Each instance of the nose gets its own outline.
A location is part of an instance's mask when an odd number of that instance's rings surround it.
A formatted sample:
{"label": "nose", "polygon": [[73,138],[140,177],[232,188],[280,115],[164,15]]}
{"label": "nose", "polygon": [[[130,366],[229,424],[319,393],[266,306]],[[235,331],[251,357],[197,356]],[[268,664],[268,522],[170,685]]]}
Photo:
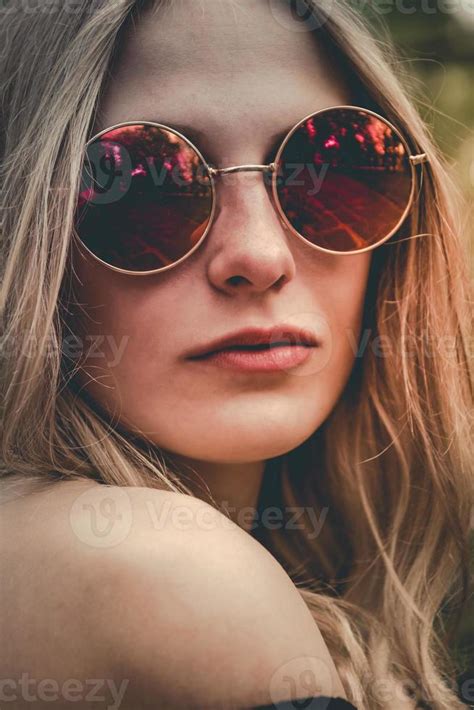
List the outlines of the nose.
{"label": "nose", "polygon": [[240,294],[263,293],[269,290],[279,291],[283,285],[294,277],[296,268],[287,233],[278,213],[272,197],[269,177],[265,178],[263,173],[242,171],[230,174],[221,174],[215,179],[216,203],[213,223],[207,236],[208,246],[207,277],[213,287],[230,295]]}

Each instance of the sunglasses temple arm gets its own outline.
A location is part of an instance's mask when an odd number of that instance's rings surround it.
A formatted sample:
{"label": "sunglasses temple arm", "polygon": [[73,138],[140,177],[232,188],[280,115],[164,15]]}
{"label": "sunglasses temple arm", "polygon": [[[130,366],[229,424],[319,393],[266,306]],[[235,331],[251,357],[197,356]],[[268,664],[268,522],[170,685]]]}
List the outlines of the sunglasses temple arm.
{"label": "sunglasses temple arm", "polygon": [[422,153],[420,154],[410,155],[409,158],[410,162],[414,165],[421,164],[429,161],[426,153]]}

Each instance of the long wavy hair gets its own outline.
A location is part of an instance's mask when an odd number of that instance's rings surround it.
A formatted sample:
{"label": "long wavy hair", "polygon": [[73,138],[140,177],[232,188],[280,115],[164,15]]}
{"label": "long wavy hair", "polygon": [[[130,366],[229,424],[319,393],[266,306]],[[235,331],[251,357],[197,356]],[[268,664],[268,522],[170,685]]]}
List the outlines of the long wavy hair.
{"label": "long wavy hair", "polygon": [[[296,529],[265,530],[262,540],[289,573],[324,636],[350,701],[364,708],[430,707],[441,710],[463,709],[454,685],[457,669],[447,649],[468,593],[470,515],[473,501],[472,378],[470,351],[472,296],[468,263],[469,244],[461,228],[458,191],[416,108],[415,91],[385,35],[374,40],[366,22],[340,0],[334,0],[329,10],[306,0],[319,40],[343,68],[360,103],[381,113],[399,127],[411,143],[429,155],[411,215],[394,239],[373,253],[363,319],[366,348],[359,348],[346,388],[323,425],[297,449],[268,462],[272,467],[271,504],[311,508],[327,517],[317,538],[307,533],[308,518]],[[85,145],[124,33],[151,4],[129,0],[84,0],[47,12],[4,9],[0,30],[0,81],[2,92],[0,115],[1,339],[1,486],[13,480],[48,481],[88,478],[110,485],[158,487],[193,495],[164,453],[144,439],[131,435],[74,387],[74,368],[61,347],[67,331],[67,305],[73,297],[69,268],[70,248]]]}

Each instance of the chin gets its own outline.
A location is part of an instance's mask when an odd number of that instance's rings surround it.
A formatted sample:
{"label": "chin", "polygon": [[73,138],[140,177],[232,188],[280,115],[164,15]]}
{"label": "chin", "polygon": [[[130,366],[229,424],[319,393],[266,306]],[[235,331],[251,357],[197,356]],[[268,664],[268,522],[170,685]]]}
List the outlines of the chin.
{"label": "chin", "polygon": [[266,436],[257,436],[255,431],[250,436],[240,436],[234,431],[232,436],[223,432],[220,436],[218,431],[215,431],[213,440],[208,442],[196,441],[194,446],[190,438],[181,446],[177,445],[164,447],[166,450],[193,460],[206,461],[210,463],[235,464],[242,464],[270,459],[285,454],[294,449],[305,441],[312,432],[308,435],[294,436],[287,436],[274,435],[268,431]]}

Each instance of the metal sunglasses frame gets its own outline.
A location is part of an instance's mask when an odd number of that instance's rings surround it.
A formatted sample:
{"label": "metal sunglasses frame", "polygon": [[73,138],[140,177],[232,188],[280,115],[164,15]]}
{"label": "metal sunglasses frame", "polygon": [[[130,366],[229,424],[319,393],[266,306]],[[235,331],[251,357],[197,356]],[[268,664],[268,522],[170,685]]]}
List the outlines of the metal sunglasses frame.
{"label": "metal sunglasses frame", "polygon": [[[213,167],[204,157],[199,149],[182,133],[168,125],[146,120],[122,122],[106,128],[98,133],[88,140],[85,147],[86,152],[91,144],[103,135],[115,129],[130,125],[148,125],[158,127],[175,134],[185,141],[196,153],[202,162],[210,178],[212,194],[212,205],[208,225],[197,243],[183,256],[171,264],[148,271],[137,271],[124,269],[112,265],[101,259],[88,248],[74,231],[82,247],[96,260],[113,270],[124,274],[142,276],[160,273],[175,267],[184,261],[201,246],[212,226],[214,219],[216,204],[215,178],[222,174],[247,171],[272,172],[272,192],[275,205],[282,225],[311,248],[327,253],[338,255],[348,255],[359,254],[371,251],[386,242],[399,228],[406,218],[412,206],[417,181],[416,166],[429,161],[426,153],[412,153],[407,141],[398,129],[387,119],[378,113],[365,108],[353,105],[335,105],[311,113],[300,120],[288,131],[277,151],[274,161],[266,165],[254,164],[246,164],[221,168]],[[288,220],[282,208],[278,197],[276,181],[277,172],[276,167],[286,145],[296,130],[309,119],[335,109],[353,110],[373,116],[382,121],[395,133],[405,148],[411,169],[411,188],[406,207],[396,226],[380,240],[362,249],[347,251],[341,251],[331,250],[312,243],[295,229]]]}

